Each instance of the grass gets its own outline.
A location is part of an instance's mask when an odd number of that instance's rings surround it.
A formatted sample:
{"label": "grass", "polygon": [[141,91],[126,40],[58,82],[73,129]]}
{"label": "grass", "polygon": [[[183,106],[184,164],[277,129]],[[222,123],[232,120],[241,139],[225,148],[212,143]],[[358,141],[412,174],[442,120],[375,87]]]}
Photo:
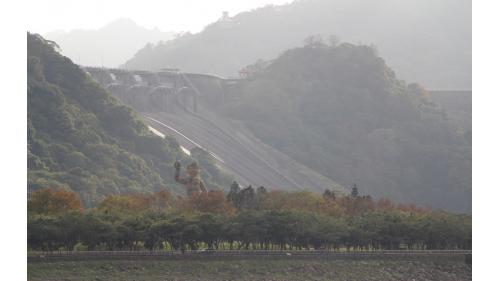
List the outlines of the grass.
{"label": "grass", "polygon": [[28,280],[60,281],[86,281],[113,280],[127,281],[166,280],[186,281],[197,280],[288,280],[334,280],[393,281],[419,281],[428,280],[451,281],[472,280],[471,267],[467,265],[461,260],[397,260],[375,259],[353,260],[283,259],[247,259],[223,260],[219,259],[201,260],[107,260],[28,262]]}

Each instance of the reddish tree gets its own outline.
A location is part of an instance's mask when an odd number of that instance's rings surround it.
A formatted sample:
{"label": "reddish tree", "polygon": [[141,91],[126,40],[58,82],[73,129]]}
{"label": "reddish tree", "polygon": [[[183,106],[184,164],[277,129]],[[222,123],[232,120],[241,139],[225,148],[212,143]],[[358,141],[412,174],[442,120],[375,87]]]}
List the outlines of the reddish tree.
{"label": "reddish tree", "polygon": [[155,193],[150,196],[151,200],[151,207],[158,210],[162,210],[166,209],[171,208],[173,204],[173,200],[174,200],[170,192],[166,191],[167,190],[163,190]]}
{"label": "reddish tree", "polygon": [[37,190],[32,193],[29,199],[27,204],[28,212],[31,212],[41,214],[56,214],[71,211],[82,211],[83,209],[81,201],[79,197],[76,193],[69,191],[58,189],[43,188]]}
{"label": "reddish tree", "polygon": [[234,214],[236,210],[232,204],[227,201],[222,191],[209,191],[211,192],[193,194],[186,198],[182,198],[177,201],[177,206],[180,210],[188,212],[204,212],[218,214],[230,215]]}
{"label": "reddish tree", "polygon": [[376,204],[376,208],[382,210],[387,211],[395,209],[395,206],[393,202],[389,199],[385,198],[382,198],[378,200]]}

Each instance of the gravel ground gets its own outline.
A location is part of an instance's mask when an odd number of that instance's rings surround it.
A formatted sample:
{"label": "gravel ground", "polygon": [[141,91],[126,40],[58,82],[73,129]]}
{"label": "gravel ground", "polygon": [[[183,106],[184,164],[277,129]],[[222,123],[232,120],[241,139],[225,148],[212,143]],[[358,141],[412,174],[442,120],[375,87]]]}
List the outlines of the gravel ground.
{"label": "gravel ground", "polygon": [[425,281],[429,280],[444,281],[451,281],[472,280],[472,268],[461,260],[378,260],[374,259],[364,260],[288,260],[284,259],[270,260],[245,259],[232,261],[228,260],[117,260],[28,262],[28,280],[37,280],[51,281],[60,280],[71,281],[75,280],[110,281],[117,280],[124,281],[169,280],[184,281],[201,280],[205,281],[214,280],[267,280],[271,281],[294,280],[373,281]]}

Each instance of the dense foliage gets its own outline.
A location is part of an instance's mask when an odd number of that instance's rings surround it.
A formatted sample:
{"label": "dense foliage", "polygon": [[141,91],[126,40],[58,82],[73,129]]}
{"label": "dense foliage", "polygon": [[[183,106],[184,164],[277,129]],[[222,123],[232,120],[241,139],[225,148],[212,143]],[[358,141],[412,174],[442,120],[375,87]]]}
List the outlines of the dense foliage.
{"label": "dense foliage", "polygon": [[[95,83],[76,65],[56,51],[57,47],[54,42],[48,41],[38,35],[28,34],[27,66],[28,72],[27,90],[28,110],[28,192],[47,187],[62,188],[78,192],[85,206],[90,206],[102,200],[105,195],[132,192],[153,192],[169,187],[173,193],[179,193],[182,189],[173,180],[174,170],[172,166],[176,159],[186,163],[195,160],[184,155],[175,139],[169,136],[163,139],[150,133],[147,127],[129,107],[125,106]],[[218,179],[222,178],[218,169],[207,164],[207,170],[203,175],[208,180],[209,188],[218,188]]]}
{"label": "dense foliage", "polygon": [[79,197],[77,194],[69,191],[61,190],[55,190],[46,188],[42,188],[37,190],[32,193],[29,201],[27,206],[28,212],[33,213],[56,214],[73,211],[78,211],[83,210],[83,207]]}
{"label": "dense foliage", "polygon": [[371,46],[344,44],[326,44],[316,37],[308,37],[304,47],[288,50],[272,61],[262,61],[247,67],[247,79],[229,89],[230,93],[226,95],[225,114],[230,118],[239,120],[245,124],[264,142],[283,152],[297,161],[345,186],[357,183],[360,190],[378,197],[389,196],[396,201],[411,202],[456,211],[471,211],[471,145],[463,130],[456,130],[447,119],[445,111],[430,101],[426,90],[418,84],[407,84],[401,81]]}
{"label": "dense foliage", "polygon": [[347,248],[351,250],[370,249],[471,249],[471,217],[467,215],[458,215],[419,208],[408,205],[397,205],[386,199],[375,201],[369,196],[350,195],[337,197],[334,193],[327,191],[323,196],[307,192],[293,193],[278,191],[267,192],[263,186],[256,191],[251,187],[241,189],[235,184],[226,198],[219,190],[187,198],[174,198],[164,191],[150,195],[134,194],[107,197],[96,208],[83,211],[76,209],[55,213],[42,210],[30,210],[28,217],[28,245],[31,250],[84,249],[95,250],[102,249],[113,250],[124,249],[128,250],[149,249],[178,250],[208,248],[213,249],[333,249]]}

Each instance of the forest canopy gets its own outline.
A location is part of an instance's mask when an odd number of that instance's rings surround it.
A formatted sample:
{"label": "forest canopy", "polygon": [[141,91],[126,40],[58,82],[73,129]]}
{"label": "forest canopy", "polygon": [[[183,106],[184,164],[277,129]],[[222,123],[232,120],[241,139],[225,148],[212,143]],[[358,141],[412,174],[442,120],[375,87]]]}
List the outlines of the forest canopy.
{"label": "forest canopy", "polygon": [[274,60],[260,61],[245,68],[245,78],[237,85],[229,88],[224,109],[226,116],[244,123],[261,140],[286,154],[297,161],[345,186],[357,183],[362,191],[379,198],[388,196],[393,200],[416,203],[461,212],[471,210],[471,147],[470,138],[463,130],[459,130],[448,120],[446,112],[437,104],[431,101],[425,88],[415,83],[408,84],[398,78],[393,70],[389,68],[373,46],[323,41],[320,37],[311,36],[306,39],[303,47],[287,50]]}

